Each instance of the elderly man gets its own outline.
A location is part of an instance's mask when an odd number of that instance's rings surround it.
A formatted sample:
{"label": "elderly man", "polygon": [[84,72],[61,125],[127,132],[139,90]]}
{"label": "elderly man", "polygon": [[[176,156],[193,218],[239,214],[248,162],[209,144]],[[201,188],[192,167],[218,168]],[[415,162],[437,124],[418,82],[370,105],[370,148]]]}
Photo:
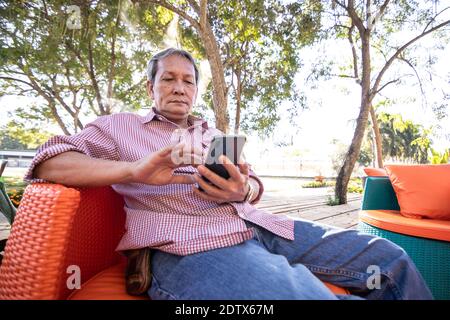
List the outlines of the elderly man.
{"label": "elderly man", "polygon": [[[231,177],[226,180],[210,171],[203,165],[192,165],[202,161],[204,152],[218,130],[208,127],[206,122],[190,115],[197,95],[198,71],[192,56],[183,50],[167,49],[155,55],[149,62],[147,89],[155,107],[144,117],[129,112],[100,117],[75,136],[55,136],[40,148],[27,175],[28,179],[51,181],[73,186],[97,186],[110,185],[125,198],[126,232],[116,250],[151,248],[151,268],[153,275],[148,295],[153,299],[338,299],[321,281],[329,282],[349,289],[353,294],[345,298],[394,299],[432,299],[431,294],[413,263],[401,248],[388,241],[359,233],[353,230],[343,230],[302,220],[292,220],[285,216],[272,214],[257,209],[252,205],[259,200],[263,191],[262,183],[246,164],[233,165],[226,157],[224,163]],[[368,285],[375,274],[368,271],[375,265],[380,269],[378,285]],[[174,161],[173,153],[184,159],[181,163]],[[200,133],[200,139],[194,139],[195,131]],[[205,183],[201,176],[206,177],[212,184]]]}

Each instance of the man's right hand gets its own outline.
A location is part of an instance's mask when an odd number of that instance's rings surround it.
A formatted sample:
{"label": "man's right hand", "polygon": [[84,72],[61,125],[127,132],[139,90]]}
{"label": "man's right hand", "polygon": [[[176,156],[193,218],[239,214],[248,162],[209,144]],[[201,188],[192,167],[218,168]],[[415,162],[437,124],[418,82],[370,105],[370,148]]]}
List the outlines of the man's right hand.
{"label": "man's right hand", "polygon": [[177,143],[179,144],[169,146],[161,150],[151,154],[141,159],[130,164],[131,166],[131,177],[130,182],[141,183],[153,185],[180,184],[192,184],[196,182],[191,175],[174,175],[174,172],[177,168],[187,166],[197,166],[203,163],[202,155],[202,151],[196,148],[192,149],[184,145],[184,143]]}
{"label": "man's right hand", "polygon": [[36,167],[34,171],[34,178],[38,178],[53,182],[70,186],[85,187],[104,186],[123,183],[142,183],[154,185],[162,185],[174,183],[179,184],[191,184],[195,182],[191,175],[174,175],[174,172],[177,168],[190,165],[197,166],[202,163],[202,152],[196,149],[192,150],[180,143],[178,144],[169,146],[159,151],[153,153],[135,162],[117,161],[108,160],[104,159],[92,158],[84,154],[74,151],[68,151],[55,156],[43,162]]}

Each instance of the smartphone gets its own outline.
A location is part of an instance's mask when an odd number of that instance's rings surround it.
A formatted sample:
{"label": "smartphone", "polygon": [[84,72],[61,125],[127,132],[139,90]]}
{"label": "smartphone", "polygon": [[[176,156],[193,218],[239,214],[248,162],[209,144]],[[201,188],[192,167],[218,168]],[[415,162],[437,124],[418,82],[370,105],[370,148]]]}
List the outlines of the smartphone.
{"label": "smartphone", "polygon": [[[220,135],[218,136],[214,136],[211,142],[207,155],[206,161],[204,165],[207,168],[220,176],[225,179],[229,179],[230,175],[223,164],[219,163],[219,158],[222,154],[226,156],[236,165],[237,165],[242,154],[243,148],[246,141],[246,136],[242,135]],[[210,182],[206,177],[202,177],[206,182]],[[199,185],[199,190],[203,192],[203,190]]]}

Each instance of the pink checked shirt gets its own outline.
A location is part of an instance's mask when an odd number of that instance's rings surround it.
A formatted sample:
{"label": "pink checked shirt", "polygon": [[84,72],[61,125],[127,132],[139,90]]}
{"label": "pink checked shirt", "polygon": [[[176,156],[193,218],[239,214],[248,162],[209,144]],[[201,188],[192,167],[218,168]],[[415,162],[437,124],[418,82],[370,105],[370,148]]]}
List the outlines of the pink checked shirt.
{"label": "pink checked shirt", "polygon": [[[252,222],[286,239],[294,240],[294,221],[286,216],[272,214],[258,209],[248,203],[227,203],[221,204],[204,200],[193,193],[191,185],[175,184],[159,186],[136,183],[112,185],[113,189],[124,197],[126,217],[126,232],[115,250],[122,250],[149,247],[178,255],[186,255],[241,243],[253,237],[253,229],[247,227],[244,220]],[[175,140],[189,142],[196,147],[200,147],[206,152],[213,136],[221,133],[217,129],[209,128],[206,122],[193,116],[189,116],[190,127],[184,130],[153,110],[145,117],[130,113],[121,113],[100,117],[88,125],[78,134],[71,136],[55,136],[39,148],[25,179],[34,182],[45,182],[42,180],[33,178],[33,169],[40,163],[63,152],[77,151],[92,157],[116,161],[133,162],[161,149]],[[180,174],[193,173],[198,171],[192,166],[179,168]],[[263,187],[261,182],[252,171],[249,175],[260,183],[260,192],[255,202],[259,200],[263,191]]]}

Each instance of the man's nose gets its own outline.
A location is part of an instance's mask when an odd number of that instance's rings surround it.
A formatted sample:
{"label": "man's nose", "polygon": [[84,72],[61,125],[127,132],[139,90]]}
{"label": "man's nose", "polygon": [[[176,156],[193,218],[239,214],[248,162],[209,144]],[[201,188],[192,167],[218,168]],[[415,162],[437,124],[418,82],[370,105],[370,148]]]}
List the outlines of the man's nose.
{"label": "man's nose", "polygon": [[174,84],[173,91],[175,94],[179,94],[184,95],[185,93],[185,89],[184,84],[182,80],[176,80]]}

